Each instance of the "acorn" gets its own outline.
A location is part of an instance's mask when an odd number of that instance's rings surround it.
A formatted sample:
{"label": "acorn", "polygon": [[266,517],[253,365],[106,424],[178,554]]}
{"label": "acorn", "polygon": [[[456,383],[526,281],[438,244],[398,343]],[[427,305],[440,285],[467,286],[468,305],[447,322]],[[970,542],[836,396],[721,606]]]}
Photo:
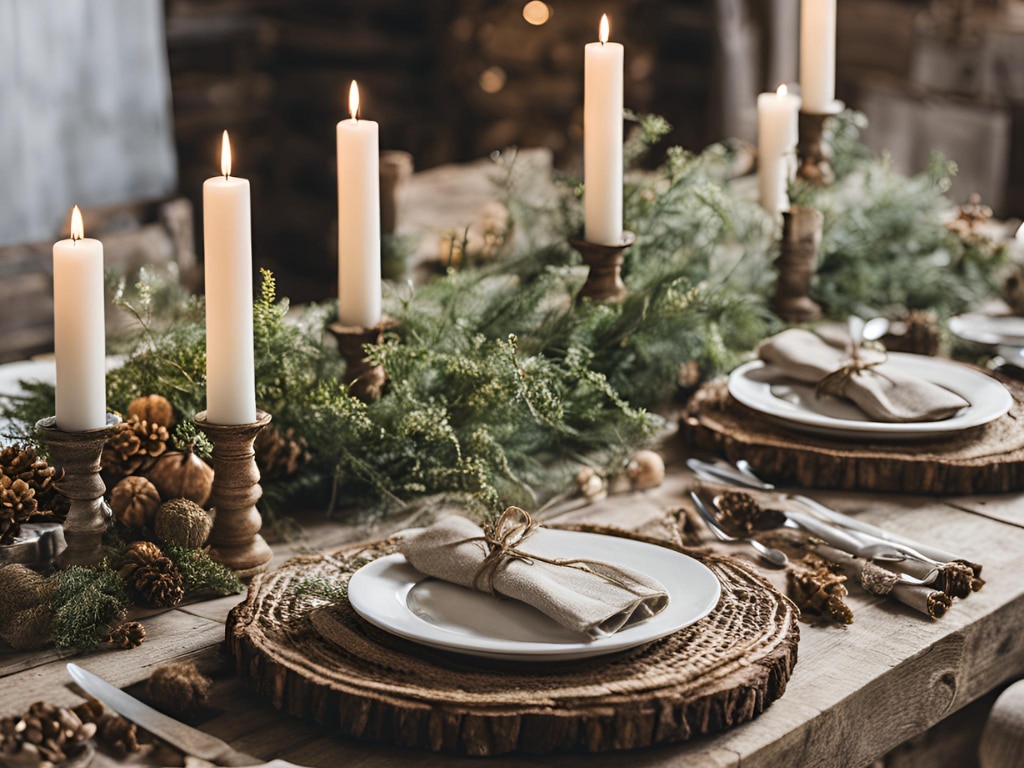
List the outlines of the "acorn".
{"label": "acorn", "polygon": [[212,488],[214,469],[191,451],[169,451],[157,459],[146,475],[163,499],[186,498],[201,506],[205,505],[209,498]]}
{"label": "acorn", "polygon": [[134,399],[128,406],[127,411],[129,417],[137,417],[138,420],[160,425],[170,431],[174,425],[174,416],[172,404],[164,397],[155,393]]}
{"label": "acorn", "polygon": [[152,482],[142,476],[128,476],[119,481],[111,493],[110,506],[114,517],[117,521],[130,528],[142,528],[151,524],[161,501],[160,495]]}
{"label": "acorn", "polygon": [[196,503],[183,497],[163,503],[156,513],[154,530],[161,541],[195,549],[201,547],[205,542],[212,528],[212,523],[208,514]]}

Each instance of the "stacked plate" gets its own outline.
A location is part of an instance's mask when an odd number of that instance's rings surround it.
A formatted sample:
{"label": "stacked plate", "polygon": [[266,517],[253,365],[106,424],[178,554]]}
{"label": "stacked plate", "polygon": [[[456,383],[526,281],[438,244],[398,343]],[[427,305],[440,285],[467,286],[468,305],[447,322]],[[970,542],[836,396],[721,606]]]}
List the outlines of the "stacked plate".
{"label": "stacked plate", "polygon": [[946,359],[894,352],[888,355],[886,365],[903,374],[927,380],[959,395],[970,404],[948,419],[934,422],[896,423],[874,421],[853,404],[834,397],[816,397],[814,385],[767,376],[764,361],[757,360],[738,367],[729,377],[728,388],[731,395],[743,405],[795,430],[828,436],[868,440],[902,441],[947,436],[988,423],[1008,412],[1013,398],[1002,384],[980,371]]}

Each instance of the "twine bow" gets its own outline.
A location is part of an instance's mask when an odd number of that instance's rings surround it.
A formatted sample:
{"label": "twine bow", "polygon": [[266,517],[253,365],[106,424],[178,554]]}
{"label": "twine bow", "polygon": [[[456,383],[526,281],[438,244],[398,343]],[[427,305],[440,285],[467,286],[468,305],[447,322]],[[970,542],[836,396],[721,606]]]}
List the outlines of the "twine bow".
{"label": "twine bow", "polygon": [[[474,588],[494,595],[494,581],[499,566],[508,558],[529,561],[535,558],[518,550],[517,546],[530,537],[539,525],[528,512],[518,507],[510,506],[505,510],[496,523],[485,527],[482,539],[488,548],[488,554],[478,568],[473,580]],[[486,588],[481,587],[482,582]]]}
{"label": "twine bow", "polygon": [[484,535],[456,543],[461,544],[470,541],[483,541],[487,547],[488,553],[476,571],[472,584],[475,589],[495,595],[494,582],[499,569],[509,561],[518,560],[528,564],[535,562],[571,568],[592,574],[624,590],[635,593],[635,588],[628,580],[620,579],[605,571],[606,566],[599,571],[590,565],[604,565],[591,560],[576,558],[571,559],[547,558],[521,551],[517,548],[541,526],[527,511],[512,505],[506,509],[495,524],[484,527]]}
{"label": "twine bow", "polygon": [[885,362],[887,358],[884,348],[880,350],[883,354],[881,358],[873,361],[865,361],[860,357],[858,345],[854,342],[851,346],[851,361],[823,377],[817,384],[815,388],[815,397],[820,398],[826,394],[844,397],[847,384],[855,376],[865,371],[869,371]]}

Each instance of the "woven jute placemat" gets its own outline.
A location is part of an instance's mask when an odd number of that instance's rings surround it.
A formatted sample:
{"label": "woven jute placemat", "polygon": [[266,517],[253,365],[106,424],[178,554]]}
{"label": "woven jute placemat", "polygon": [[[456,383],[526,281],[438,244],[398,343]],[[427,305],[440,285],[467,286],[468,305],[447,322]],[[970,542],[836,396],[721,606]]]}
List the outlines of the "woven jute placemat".
{"label": "woven jute placemat", "polygon": [[[705,619],[664,639],[612,656],[557,663],[521,663],[478,659],[435,650],[394,637],[362,620],[343,598],[331,604],[299,587],[319,578],[345,582],[358,565],[394,552],[393,541],[384,541],[291,560],[275,572],[255,577],[245,601],[232,611],[227,622],[227,643],[236,660],[238,672],[281,710],[357,738],[460,754],[483,756],[512,752],[601,751],[633,749],[718,732],[751,720],[783,693],[797,657],[797,609],[768,583],[733,558],[673,547],[703,561],[722,582],[722,596],[716,609]],[[610,529],[577,525],[574,529],[624,536],[664,546],[672,545]]]}
{"label": "woven jute placemat", "polygon": [[1024,490],[1024,393],[1024,385],[1000,377],[1014,399],[1009,412],[988,424],[945,437],[903,442],[871,442],[840,438],[821,437],[794,431],[738,403],[729,395],[725,379],[704,384],[692,397],[680,415],[679,434],[686,447],[721,455],[731,461],[746,460],[762,478],[778,484],[815,488],[960,495],[1007,492]]}

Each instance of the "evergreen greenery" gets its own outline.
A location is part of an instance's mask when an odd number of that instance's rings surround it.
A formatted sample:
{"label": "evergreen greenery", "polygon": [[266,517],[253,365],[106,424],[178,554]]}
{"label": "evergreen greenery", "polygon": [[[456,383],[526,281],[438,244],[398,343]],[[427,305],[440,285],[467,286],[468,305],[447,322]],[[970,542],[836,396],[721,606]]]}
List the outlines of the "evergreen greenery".
{"label": "evergreen greenery", "polygon": [[[778,240],[777,223],[756,204],[753,185],[732,179],[748,157],[741,146],[727,141],[695,154],[671,147],[657,171],[630,170],[624,197],[626,226],[637,234],[637,244],[626,251],[623,275],[630,294],[619,306],[575,300],[587,272],[566,240],[580,231],[582,185],[575,179],[557,178],[544,203],[529,199],[512,151],[498,157],[503,197],[514,233],[500,258],[477,262],[465,253],[458,267],[416,289],[395,283],[386,297],[386,311],[398,321],[382,346],[366,349],[371,360],[383,366],[391,382],[385,396],[368,405],[348,395],[343,362],[322,332],[333,310],[315,306],[298,315],[276,297],[273,277],[265,271],[254,311],[257,401],[281,429],[291,427],[308,442],[311,458],[295,481],[265,488],[264,504],[284,501],[375,508],[434,494],[457,494],[483,512],[512,504],[533,507],[543,495],[562,488],[582,462],[603,469],[620,467],[624,457],[655,434],[663,422],[651,412],[671,402],[684,363],[706,377],[727,370],[782,324],[769,310]],[[794,201],[820,207],[826,214],[825,240],[813,294],[833,317],[929,307],[945,318],[991,293],[1002,251],[981,238],[963,239],[943,223],[951,205],[945,195],[956,167],[937,157],[929,172],[908,179],[866,151],[858,138],[864,116],[850,113],[827,125],[838,181],[825,189],[794,187]],[[108,376],[108,406],[122,411],[133,398],[154,392],[165,395],[186,423],[206,402],[203,299],[174,296],[150,274],[130,293],[122,286],[115,300],[139,322],[125,364]],[[627,140],[626,158],[636,165],[670,128],[660,117],[630,115],[635,127]],[[30,420],[52,414],[52,390],[38,389],[4,408],[5,414]],[[196,439],[186,428],[175,437],[179,444]]]}
{"label": "evergreen greenery", "polygon": [[114,571],[110,570],[105,563],[101,567],[91,568],[74,565],[56,573],[52,578],[55,584],[54,593],[50,603],[53,614],[51,622],[51,637],[56,647],[61,648],[89,649],[105,639],[112,624],[123,617],[131,603],[125,585]]}
{"label": "evergreen greenery", "polygon": [[209,591],[221,595],[237,594],[243,590],[243,584],[233,572],[225,566],[213,561],[205,550],[186,547],[174,544],[165,543],[161,545],[162,551],[172,560],[183,575],[185,592]]}

